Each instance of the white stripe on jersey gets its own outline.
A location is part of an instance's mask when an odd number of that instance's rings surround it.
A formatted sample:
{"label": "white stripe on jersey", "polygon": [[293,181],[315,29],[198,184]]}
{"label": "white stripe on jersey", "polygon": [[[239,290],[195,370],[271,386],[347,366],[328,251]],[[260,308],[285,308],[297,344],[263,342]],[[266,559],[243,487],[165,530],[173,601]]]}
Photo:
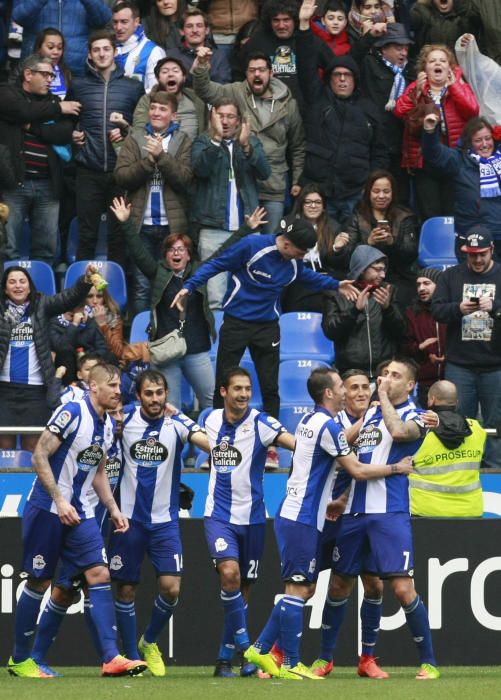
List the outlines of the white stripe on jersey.
{"label": "white stripe on jersey", "polygon": [[315,527],[321,532],[324,528],[326,506],[331,497],[336,476],[335,457],[348,455],[351,451],[341,427],[326,409],[317,406],[314,411],[305,415],[297,426],[295,434],[296,445],[293,457],[292,472],[287,482],[286,495],[279,510],[279,516]]}
{"label": "white stripe on jersey", "polygon": [[250,409],[238,423],[233,424],[226,421],[223,409],[216,409],[209,414],[204,425],[211,448],[211,469],[204,516],[240,525],[256,524],[265,522],[266,515],[263,497],[263,478],[267,449],[285,429],[277,420],[265,413]]}
{"label": "white stripe on jersey", "polygon": [[134,406],[124,414],[124,425],[122,438],[124,467],[123,475],[120,485],[120,497],[122,514],[133,520],[147,524],[164,523],[177,520],[179,509],[179,486],[181,466],[181,451],[191,432],[201,429],[191,419],[183,414],[178,414],[169,418],[149,419],[145,417],[139,406]]}

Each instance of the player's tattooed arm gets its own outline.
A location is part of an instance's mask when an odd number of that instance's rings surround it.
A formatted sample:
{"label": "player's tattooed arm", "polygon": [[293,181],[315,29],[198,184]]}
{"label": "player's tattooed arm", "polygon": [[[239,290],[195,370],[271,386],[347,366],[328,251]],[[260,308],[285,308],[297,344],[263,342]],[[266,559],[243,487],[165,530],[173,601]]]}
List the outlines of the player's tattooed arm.
{"label": "player's tattooed arm", "polygon": [[277,436],[274,442],[279,446],[283,448],[287,449],[294,452],[295,446],[295,437],[291,434],[287,432],[280,432]]}
{"label": "player's tattooed arm", "polygon": [[80,522],[80,518],[76,510],[62,495],[55,479],[48,459],[58,450],[61,445],[61,441],[59,437],[48,430],[44,430],[35,448],[32,459],[32,463],[36,473],[46,491],[53,500],[56,506],[60,520],[65,525],[75,525]]}
{"label": "player's tattooed arm", "polygon": [[403,421],[392,404],[385,390],[383,389],[381,384],[378,389],[379,399],[385,425],[392,438],[397,442],[410,442],[418,439],[422,435],[422,431],[414,420],[407,421]]}
{"label": "player's tattooed arm", "polygon": [[95,476],[92,485],[100,500],[108,511],[115,525],[115,532],[125,533],[129,528],[128,520],[121,512],[114,498],[106,472],[105,466],[106,462],[106,455],[104,455],[99,465]]}

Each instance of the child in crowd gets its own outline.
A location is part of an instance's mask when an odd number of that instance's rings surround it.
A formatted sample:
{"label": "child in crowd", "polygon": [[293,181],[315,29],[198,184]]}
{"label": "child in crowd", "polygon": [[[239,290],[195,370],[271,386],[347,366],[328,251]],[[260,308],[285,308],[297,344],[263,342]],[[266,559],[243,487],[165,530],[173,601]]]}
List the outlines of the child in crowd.
{"label": "child in crowd", "polygon": [[313,16],[310,21],[310,26],[313,33],[326,43],[333,53],[338,56],[344,55],[350,52],[351,46],[347,30],[348,19],[346,10],[342,0],[328,0],[324,7],[323,14],[318,16]]}

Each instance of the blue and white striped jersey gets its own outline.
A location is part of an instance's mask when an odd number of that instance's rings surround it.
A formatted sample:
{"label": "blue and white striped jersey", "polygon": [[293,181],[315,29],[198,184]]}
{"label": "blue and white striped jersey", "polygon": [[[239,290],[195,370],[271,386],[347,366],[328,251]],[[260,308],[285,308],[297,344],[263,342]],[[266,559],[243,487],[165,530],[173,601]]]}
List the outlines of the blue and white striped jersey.
{"label": "blue and white striped jersey", "polygon": [[[341,496],[352,484],[353,479],[347,471],[343,470],[338,470],[332,493],[332,499],[334,500]],[[344,429],[351,427],[358,419],[348,414],[346,410],[343,409],[337,413],[335,419],[340,425]],[[344,510],[344,514],[348,514],[350,511],[348,504]]]}
{"label": "blue and white striped jersey", "polygon": [[[413,442],[397,442],[393,440],[384,423],[382,411],[380,406],[370,408],[367,412],[357,440],[354,446],[357,451],[359,461],[368,464],[392,464],[407,456],[411,456],[416,453],[423,441],[426,429],[419,415],[424,411],[417,409],[412,400],[408,399],[404,402],[394,407],[400,417],[404,422],[413,421],[421,428],[422,436]],[[349,510],[344,512],[359,513],[370,513],[409,512],[409,487],[407,475],[393,475],[384,478],[353,482],[352,489],[347,506]]]}
{"label": "blue and white striped jersey", "polygon": [[[89,499],[89,491],[99,464],[110,448],[113,441],[113,426],[111,418],[105,414],[102,418],[97,415],[88,397],[80,401],[71,402],[57,408],[47,425],[47,429],[61,439],[61,446],[49,459],[50,466],[62,495],[73,505],[82,519],[94,518],[94,508]],[[57,507],[37,477],[29,497],[30,503],[42,509],[57,514]]]}
{"label": "blue and white striped jersey", "polygon": [[38,356],[36,350],[33,335],[33,328],[31,319],[26,313],[21,322],[12,328],[8,350],[3,365],[0,370],[0,381],[19,384],[38,385],[43,385],[44,381]]}
{"label": "blue and white striped jersey", "polygon": [[[123,458],[121,442],[120,438],[115,438],[108,452],[105,465],[105,469],[110,485],[112,493],[115,494],[119,481],[123,465]],[[103,528],[107,521],[108,517],[108,512],[105,506],[99,499],[93,487],[90,488],[89,495],[89,502],[93,505],[95,512],[95,516],[99,527],[105,537],[106,533]]]}
{"label": "blue and white striped jersey", "polygon": [[303,416],[295,431],[296,444],[292,465],[292,471],[287,483],[286,495],[279,509],[279,516],[314,527],[322,532],[325,520],[326,507],[331,497],[336,476],[335,457],[348,455],[351,451],[341,427],[324,407],[316,406],[314,411]]}
{"label": "blue and white striped jersey", "polygon": [[122,513],[130,519],[147,524],[165,523],[179,519],[179,487],[181,467],[181,452],[191,433],[201,428],[187,416],[180,413],[168,418],[163,416],[157,419],[146,418],[139,405],[125,408],[123,433],[122,437],[124,468],[119,490]]}
{"label": "blue and white striped jersey", "polygon": [[88,387],[80,383],[75,385],[69,385],[63,390],[61,394],[60,399],[61,405],[72,401],[77,401],[81,400],[87,396],[89,391]]}
{"label": "blue and white striped jersey", "polygon": [[265,413],[250,408],[238,423],[227,422],[223,409],[214,409],[206,419],[205,428],[211,449],[211,469],[204,516],[239,525],[257,524],[265,522],[266,514],[263,496],[263,479],[267,449],[285,429],[279,421]]}

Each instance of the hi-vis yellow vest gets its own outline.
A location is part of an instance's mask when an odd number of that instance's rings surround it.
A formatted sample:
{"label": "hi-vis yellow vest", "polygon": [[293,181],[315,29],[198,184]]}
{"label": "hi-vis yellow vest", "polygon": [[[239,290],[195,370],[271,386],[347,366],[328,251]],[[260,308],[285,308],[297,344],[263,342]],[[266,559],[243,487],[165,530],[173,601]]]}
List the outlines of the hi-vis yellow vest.
{"label": "hi-vis yellow vest", "polygon": [[409,475],[411,514],[428,517],[479,517],[483,515],[483,501],[479,470],[486,438],[486,433],[475,419],[466,419],[473,433],[465,439],[457,449],[448,449],[433,432],[429,432],[414,458],[415,472]]}

